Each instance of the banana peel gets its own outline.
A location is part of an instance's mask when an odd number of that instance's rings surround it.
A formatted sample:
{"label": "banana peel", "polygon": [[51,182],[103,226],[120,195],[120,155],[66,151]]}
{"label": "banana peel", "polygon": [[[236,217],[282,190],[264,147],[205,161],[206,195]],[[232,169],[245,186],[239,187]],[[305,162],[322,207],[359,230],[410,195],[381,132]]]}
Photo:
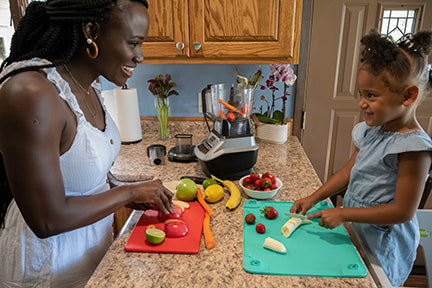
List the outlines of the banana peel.
{"label": "banana peel", "polygon": [[212,178],[219,182],[223,184],[223,186],[227,188],[230,193],[230,197],[226,203],[226,208],[232,210],[239,206],[241,202],[241,193],[239,189],[232,181],[228,180],[223,180],[219,179],[213,175],[211,175],[211,179]]}

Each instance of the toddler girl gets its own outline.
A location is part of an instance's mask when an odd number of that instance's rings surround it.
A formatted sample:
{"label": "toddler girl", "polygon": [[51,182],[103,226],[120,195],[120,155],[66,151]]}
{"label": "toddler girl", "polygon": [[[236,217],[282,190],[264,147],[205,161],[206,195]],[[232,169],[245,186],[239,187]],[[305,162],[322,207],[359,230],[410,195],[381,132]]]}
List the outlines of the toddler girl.
{"label": "toddler girl", "polygon": [[427,55],[432,51],[432,31],[423,31],[413,35],[407,35],[397,43],[379,35],[375,30],[362,38],[362,64],[357,76],[357,82],[360,99],[358,105],[362,111],[364,121],[356,125],[352,132],[352,139],[356,149],[348,162],[321,187],[310,196],[297,200],[291,208],[291,212],[304,214],[318,202],[337,193],[347,186],[342,207],[327,209],[308,215],[308,219],[321,217],[318,225],[332,229],[347,221],[354,222],[353,227],[379,261],[383,269],[393,286],[401,286],[409,275],[416,256],[416,249],[419,243],[419,228],[415,214],[421,198],[427,176],[431,168],[432,150],[432,140],[421,128],[416,118],[416,110],[424,97],[430,90],[432,85],[431,67],[427,65]]}

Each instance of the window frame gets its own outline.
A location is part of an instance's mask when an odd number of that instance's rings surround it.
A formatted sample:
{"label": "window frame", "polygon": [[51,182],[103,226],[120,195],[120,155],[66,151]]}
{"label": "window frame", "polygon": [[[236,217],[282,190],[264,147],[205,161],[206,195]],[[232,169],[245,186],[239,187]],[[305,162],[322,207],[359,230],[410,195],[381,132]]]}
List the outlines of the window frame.
{"label": "window frame", "polygon": [[415,14],[413,29],[412,33],[414,34],[419,31],[419,27],[421,27],[421,24],[423,20],[423,14],[425,9],[424,5],[420,4],[411,4],[413,3],[406,4],[403,3],[399,4],[379,4],[378,15],[378,24],[377,22],[378,31],[381,31],[383,22],[384,14],[384,10],[415,10],[416,16]]}

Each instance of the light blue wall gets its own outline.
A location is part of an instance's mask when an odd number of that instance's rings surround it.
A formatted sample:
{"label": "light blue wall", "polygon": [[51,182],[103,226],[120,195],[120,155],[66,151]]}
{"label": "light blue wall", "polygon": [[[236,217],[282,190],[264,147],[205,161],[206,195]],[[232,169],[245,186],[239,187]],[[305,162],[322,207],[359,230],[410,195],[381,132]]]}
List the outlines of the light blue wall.
{"label": "light blue wall", "polygon": [[[262,67],[264,77],[259,84],[265,85],[265,81],[270,74],[269,65],[213,65],[196,64],[172,65],[164,64],[154,65],[145,64],[136,66],[133,77],[128,80],[127,85],[130,88],[137,88],[139,101],[140,116],[156,116],[154,105],[154,97],[148,89],[149,84],[146,80],[155,78],[159,74],[164,75],[168,73],[172,75],[172,79],[178,86],[175,90],[179,91],[179,96],[173,95],[169,97],[170,105],[170,117],[202,117],[202,113],[198,111],[198,93],[208,84],[227,83],[231,84],[236,82],[236,72],[239,71],[241,75],[245,76],[249,78],[256,72],[259,66]],[[264,110],[267,106],[260,99],[261,94],[271,100],[271,90],[262,90],[258,88],[255,93],[255,103],[253,112],[259,111],[260,106],[264,104]],[[295,84],[289,90],[290,95],[287,102],[287,118],[292,118],[293,97],[295,96]],[[101,82],[103,90],[109,90],[117,87],[102,77]],[[276,95],[281,96],[283,92],[283,83],[279,82],[276,86],[280,89]],[[276,103],[276,109],[280,111],[282,102],[280,99]],[[296,74],[297,69],[297,65],[291,65]]]}

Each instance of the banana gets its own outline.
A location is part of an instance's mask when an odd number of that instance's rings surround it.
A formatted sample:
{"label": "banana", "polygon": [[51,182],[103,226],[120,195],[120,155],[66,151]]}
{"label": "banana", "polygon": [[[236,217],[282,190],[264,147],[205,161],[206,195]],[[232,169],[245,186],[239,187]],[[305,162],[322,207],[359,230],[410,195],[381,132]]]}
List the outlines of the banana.
{"label": "banana", "polygon": [[240,204],[241,200],[241,193],[239,189],[232,181],[228,180],[221,180],[216,177],[212,175],[211,176],[212,178],[220,182],[228,189],[230,193],[230,197],[226,204],[226,207],[231,210],[234,209]]}

